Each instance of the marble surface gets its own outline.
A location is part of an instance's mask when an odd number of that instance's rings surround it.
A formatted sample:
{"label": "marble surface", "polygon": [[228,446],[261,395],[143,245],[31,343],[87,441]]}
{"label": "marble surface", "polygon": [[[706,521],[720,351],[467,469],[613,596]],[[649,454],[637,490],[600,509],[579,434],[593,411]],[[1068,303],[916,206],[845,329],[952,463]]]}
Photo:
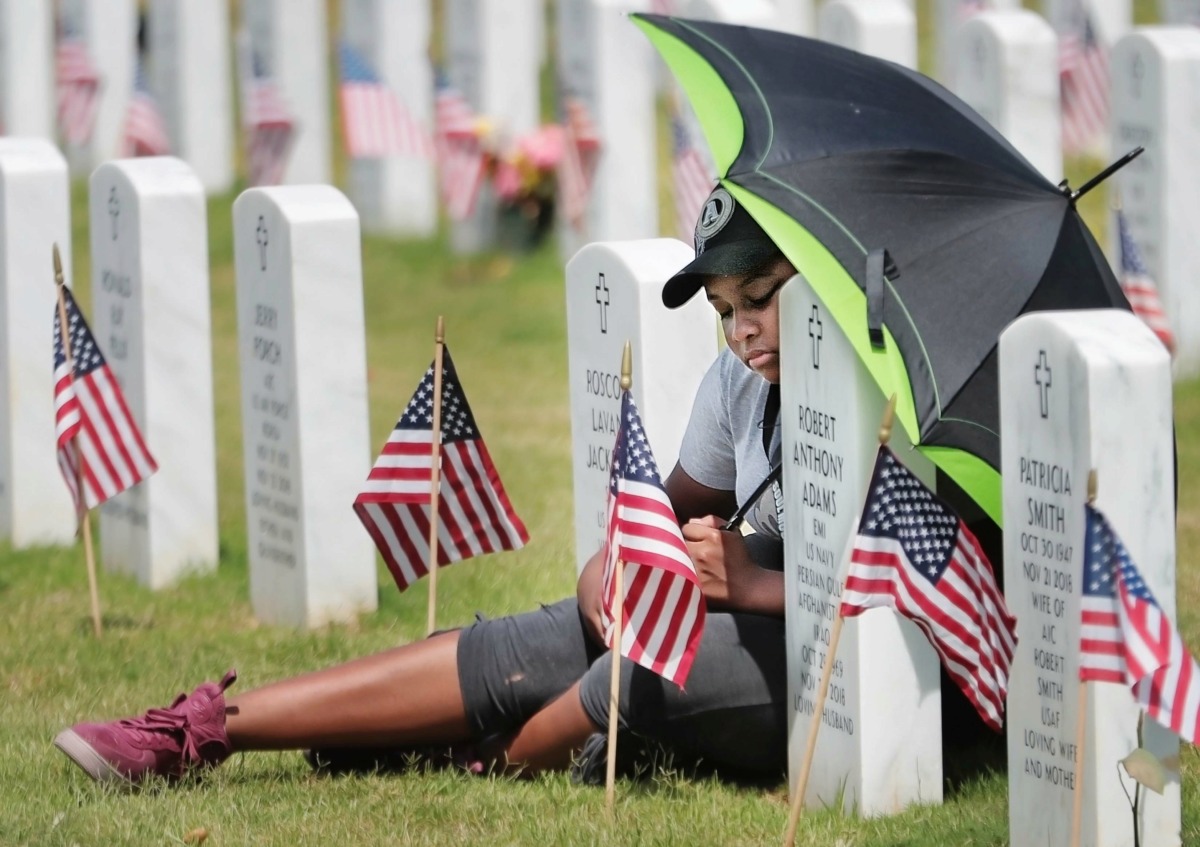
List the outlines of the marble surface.
{"label": "marble surface", "polygon": [[[432,26],[431,5],[400,0],[342,0],[341,37],[365,58],[413,118],[431,134],[433,128],[434,76],[429,51]],[[436,166],[431,157],[395,154],[385,158],[348,160],[349,194],[358,211],[364,231],[414,237],[431,237],[437,230],[439,202]]]}
{"label": "marble surface", "polygon": [[[936,57],[934,78],[943,85],[953,90],[956,77],[957,48],[960,28],[970,16],[970,10],[964,14],[963,0],[934,0],[933,11],[934,18],[933,26],[936,49]],[[993,10],[1022,8],[1020,0],[982,0],[975,5],[978,12]]]}
{"label": "marble surface", "polygon": [[266,63],[298,125],[282,180],[284,184],[329,183],[332,178],[331,125],[330,83],[328,64],[323,61],[313,61],[313,56],[325,56],[328,48],[325,0],[240,0],[242,19],[248,31],[253,51]]}
{"label": "marble surface", "polygon": [[208,193],[224,193],[232,188],[234,177],[234,117],[230,59],[231,41],[229,16],[226,7],[210,0],[150,0],[147,18],[150,80],[171,141],[171,152],[189,164]]}
{"label": "marble surface", "polygon": [[0,125],[7,136],[32,137],[55,140],[55,86],[53,22],[53,4],[48,0],[0,0]]}
{"label": "marble surface", "polygon": [[[1111,101],[1114,154],[1122,154],[1139,145],[1146,151],[1116,174],[1109,191],[1116,190],[1148,270],[1158,287],[1161,300],[1175,337],[1177,353],[1174,365],[1178,378],[1200,374],[1200,329],[1193,318],[1200,309],[1200,292],[1194,282],[1200,275],[1200,204],[1200,164],[1194,152],[1200,148],[1200,104],[1195,97],[1200,85],[1200,30],[1195,27],[1142,27],[1115,43],[1110,57]],[[1115,219],[1110,226],[1110,243],[1118,244]]]}
{"label": "marble surface", "polygon": [[[1005,596],[1018,622],[1018,643],[1011,670],[1007,718],[1010,837],[1012,844],[1068,844],[1076,783],[1076,736],[1079,717],[1079,625],[1088,470],[1098,471],[1097,508],[1106,515],[1168,617],[1175,613],[1175,552],[1171,376],[1167,352],[1140,320],[1124,310],[1031,313],[1010,324],[999,339]],[[1089,682],[1082,775],[1083,811],[1082,844],[1102,847],[1134,845],[1129,803],[1122,789],[1117,762],[1137,746],[1138,707],[1124,684]],[[1145,791],[1141,797],[1142,845],[1180,844],[1180,785],[1176,774],[1161,795]],[[1144,744],[1159,756],[1178,754],[1177,738],[1146,718]]]}
{"label": "marble surface", "polygon": [[[543,13],[540,0],[509,0],[502,4],[481,0],[446,0],[443,13],[446,23],[443,34],[445,65],[449,81],[487,125],[500,147],[527,134],[540,124],[539,65],[543,51],[538,40],[545,34],[540,19]],[[453,250],[460,253],[478,252],[491,246],[496,238],[496,196],[486,184],[470,217],[451,225],[450,243]]]}
{"label": "marble surface", "polygon": [[52,317],[57,306],[51,257],[53,244],[59,244],[67,283],[72,283],[68,172],[66,161],[51,141],[35,138],[0,137],[0,536],[17,548],[49,543],[72,544],[75,532],[74,509],[56,460],[52,367],[53,358]]}
{"label": "marble surface", "polygon": [[914,69],[917,67],[917,29],[915,12],[906,0],[828,0],[819,10],[817,18],[817,32],[820,39]]}
{"label": "marble surface", "polygon": [[71,173],[76,176],[86,176],[98,165],[120,155],[123,141],[123,130],[134,83],[137,27],[137,8],[134,0],[61,0],[59,12],[62,19],[68,21],[85,44],[92,62],[102,82],[94,130],[89,143],[79,147],[68,147],[66,151]]}
{"label": "marble surface", "polygon": [[[782,405],[785,508],[785,568],[789,703],[789,771],[791,791],[795,792],[848,560],[877,453],[884,398],[831,315],[802,276],[796,276],[781,292]],[[868,816],[892,814],[914,803],[938,804],[942,799],[941,704],[938,656],[916,625],[887,609],[874,609],[844,622],[804,803],[810,809],[842,803],[842,810]],[[896,455],[932,488],[933,466],[913,450],[897,424],[891,443]]]}
{"label": "marble surface", "polygon": [[235,202],[233,213],[251,601],[256,615],[265,621],[309,628],[348,619],[377,607],[375,547],[352,511],[353,502],[371,467],[359,222],[347,197],[331,186],[284,186],[246,190]]}
{"label": "marble surface", "polygon": [[702,296],[696,296],[685,306],[670,311],[661,304],[661,289],[664,281],[692,258],[693,250],[675,239],[646,240],[588,244],[566,266],[566,299],[568,342],[568,388],[571,414],[576,563],[579,570],[602,545],[605,537],[605,508],[610,470],[609,456],[615,441],[620,412],[620,369],[625,341],[632,343],[632,392],[663,478],[673,469],[699,381],[717,355],[718,334],[715,313]]}
{"label": "marble surface", "polygon": [[105,569],[130,574],[151,588],[167,587],[187,573],[215,571],[218,555],[214,413],[207,223],[204,189],[191,167],[174,156],[115,160],[98,167],[89,180],[93,331],[159,469],[150,478],[103,503],[100,508],[100,553]]}
{"label": "marble surface", "polygon": [[1057,184],[1063,177],[1063,166],[1058,37],[1046,20],[1034,12],[1022,9],[988,11],[973,17],[961,26],[957,43],[955,93],[978,112],[1007,139],[1048,179]]}
{"label": "marble surface", "polygon": [[1200,0],[1161,0],[1159,7],[1163,24],[1175,25],[1195,25],[1200,24]]}
{"label": "marble surface", "polygon": [[677,4],[677,14],[684,17],[770,29],[779,29],[776,6],[774,0],[680,0]]}
{"label": "marble surface", "polygon": [[556,53],[562,96],[573,96],[584,103],[596,127],[602,146],[582,226],[578,229],[560,216],[559,231],[564,258],[570,256],[589,241],[610,241],[640,238],[658,232],[657,136],[653,48],[643,32],[626,19],[629,12],[643,10],[646,4],[629,0],[561,0],[557,4],[557,43],[573,45]]}

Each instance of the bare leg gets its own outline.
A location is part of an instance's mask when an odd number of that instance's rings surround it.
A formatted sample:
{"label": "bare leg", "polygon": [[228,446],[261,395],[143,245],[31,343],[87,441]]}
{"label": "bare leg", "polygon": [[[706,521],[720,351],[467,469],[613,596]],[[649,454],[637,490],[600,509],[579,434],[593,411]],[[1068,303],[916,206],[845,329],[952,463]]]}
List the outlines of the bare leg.
{"label": "bare leg", "polygon": [[530,775],[545,771],[563,770],[570,766],[572,755],[582,747],[589,736],[599,730],[582,706],[578,682],[526,722],[505,744],[501,751],[484,751],[504,766],[508,772]]}
{"label": "bare leg", "polygon": [[226,730],[234,750],[259,750],[341,746],[396,746],[431,742],[449,744],[467,740],[471,736],[459,684],[457,664],[458,631],[452,631],[328,669],[284,680],[227,700]]}

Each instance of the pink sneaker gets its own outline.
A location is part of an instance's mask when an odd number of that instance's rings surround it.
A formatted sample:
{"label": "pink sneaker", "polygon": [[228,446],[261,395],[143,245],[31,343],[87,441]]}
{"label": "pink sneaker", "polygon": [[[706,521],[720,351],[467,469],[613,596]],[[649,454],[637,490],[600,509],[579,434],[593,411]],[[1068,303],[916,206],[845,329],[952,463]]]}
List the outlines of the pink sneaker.
{"label": "pink sneaker", "polygon": [[224,692],[236,679],[236,671],[230,669],[219,683],[205,682],[188,697],[181,693],[168,709],[152,708],[142,716],[105,723],[81,723],[61,732],[53,743],[94,779],[101,782],[139,783],[149,776],[156,775],[175,779],[192,767],[217,765],[230,755],[231,747],[225,728],[225,705]]}

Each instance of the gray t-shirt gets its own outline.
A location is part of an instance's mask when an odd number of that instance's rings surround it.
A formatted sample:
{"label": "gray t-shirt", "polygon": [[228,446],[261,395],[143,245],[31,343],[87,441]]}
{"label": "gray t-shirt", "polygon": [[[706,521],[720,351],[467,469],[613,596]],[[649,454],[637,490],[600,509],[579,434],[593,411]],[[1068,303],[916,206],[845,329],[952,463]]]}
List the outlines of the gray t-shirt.
{"label": "gray t-shirt", "polygon": [[[682,442],[679,455],[680,466],[695,481],[714,489],[735,491],[739,505],[743,504],[768,475],[771,465],[779,461],[780,431],[775,420],[766,423],[774,429],[771,444],[772,462],[768,461],[762,442],[763,417],[769,384],[737,358],[730,350],[724,349],[702,379]],[[777,482],[760,499],[747,515],[747,523],[757,532],[776,538],[782,538],[782,493]]]}

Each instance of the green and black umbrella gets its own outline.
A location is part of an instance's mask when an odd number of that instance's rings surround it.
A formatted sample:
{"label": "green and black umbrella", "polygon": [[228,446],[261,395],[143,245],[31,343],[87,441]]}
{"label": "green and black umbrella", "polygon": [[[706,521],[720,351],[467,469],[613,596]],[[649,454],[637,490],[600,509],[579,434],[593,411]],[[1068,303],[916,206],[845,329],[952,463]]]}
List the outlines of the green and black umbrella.
{"label": "green and black umbrella", "polygon": [[977,113],[941,86],[917,72],[834,45],[775,31],[640,14],[633,16],[680,81],[706,134],[720,179],[804,275],[847,336],[885,395],[898,394],[897,414],[914,444],[966,491],[999,524],[1000,520],[997,343],[1002,328],[1026,311],[1129,306],[1104,255],[1074,207],[1078,193],[1051,183]]}

